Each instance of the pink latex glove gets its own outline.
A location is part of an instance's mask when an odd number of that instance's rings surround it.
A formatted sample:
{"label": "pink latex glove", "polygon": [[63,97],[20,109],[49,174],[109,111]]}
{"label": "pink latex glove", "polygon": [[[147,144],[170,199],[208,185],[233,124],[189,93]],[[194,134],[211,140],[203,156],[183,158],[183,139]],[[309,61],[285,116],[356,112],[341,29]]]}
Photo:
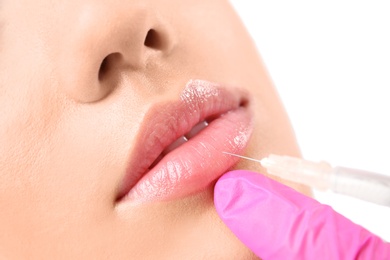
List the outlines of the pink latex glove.
{"label": "pink latex glove", "polygon": [[257,173],[241,170],[226,173],[217,182],[214,193],[214,200],[217,211],[223,221],[243,243],[262,259],[390,259],[390,245],[360,226],[356,225],[348,219],[334,211],[331,207],[324,205],[309,197],[305,196],[282,184]]}

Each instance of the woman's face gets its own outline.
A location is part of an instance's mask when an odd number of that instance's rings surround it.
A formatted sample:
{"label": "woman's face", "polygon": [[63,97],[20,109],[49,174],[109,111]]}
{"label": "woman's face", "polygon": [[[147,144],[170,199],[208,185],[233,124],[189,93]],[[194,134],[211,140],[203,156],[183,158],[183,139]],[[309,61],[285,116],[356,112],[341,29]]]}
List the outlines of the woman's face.
{"label": "woman's face", "polygon": [[[147,0],[143,1],[129,0],[43,0],[39,1],[7,0],[1,2],[0,44],[0,258],[21,258],[138,259],[249,259],[253,256],[220,221],[213,206],[213,183],[231,167],[265,172],[261,167],[250,162],[239,162],[224,151],[260,158],[270,153],[300,155],[287,117],[253,44],[228,1],[224,0]],[[294,188],[305,191],[302,187],[290,183]]]}

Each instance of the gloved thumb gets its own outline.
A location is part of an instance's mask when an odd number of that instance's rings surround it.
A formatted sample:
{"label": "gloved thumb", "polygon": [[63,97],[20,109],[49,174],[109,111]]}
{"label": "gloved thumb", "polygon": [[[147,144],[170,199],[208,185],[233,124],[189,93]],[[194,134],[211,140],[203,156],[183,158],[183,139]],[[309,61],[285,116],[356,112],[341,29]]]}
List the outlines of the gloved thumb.
{"label": "gloved thumb", "polygon": [[378,237],[336,212],[330,207],[322,204],[311,198],[303,195],[282,184],[257,173],[240,170],[226,173],[218,181],[215,186],[214,199],[216,210],[223,221],[244,244],[252,250],[255,254],[264,259],[390,259],[390,244],[384,242]]}

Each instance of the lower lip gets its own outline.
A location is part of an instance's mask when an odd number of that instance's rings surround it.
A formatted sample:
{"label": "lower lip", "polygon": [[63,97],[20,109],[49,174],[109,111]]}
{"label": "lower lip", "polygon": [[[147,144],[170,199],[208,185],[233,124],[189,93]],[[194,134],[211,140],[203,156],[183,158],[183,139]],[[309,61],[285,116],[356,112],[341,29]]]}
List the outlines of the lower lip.
{"label": "lower lip", "polygon": [[238,158],[221,153],[224,151],[234,153],[241,154],[246,147],[252,131],[252,116],[250,110],[245,107],[240,107],[226,113],[210,123],[208,127],[187,142],[168,154],[152,169],[142,177],[139,181],[123,199],[139,202],[172,200],[198,193],[204,190],[208,187],[218,178],[238,161]]}

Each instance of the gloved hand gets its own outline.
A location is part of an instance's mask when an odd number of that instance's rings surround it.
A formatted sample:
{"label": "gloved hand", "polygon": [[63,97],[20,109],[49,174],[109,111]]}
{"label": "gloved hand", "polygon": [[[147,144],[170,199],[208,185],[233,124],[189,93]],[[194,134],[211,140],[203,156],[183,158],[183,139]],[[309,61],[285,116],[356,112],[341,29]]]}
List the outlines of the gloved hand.
{"label": "gloved hand", "polygon": [[311,198],[303,195],[282,184],[257,173],[241,170],[225,173],[216,184],[214,194],[214,200],[217,211],[223,221],[243,243],[262,259],[390,259],[390,244],[385,242],[380,238],[336,212],[330,207],[322,204]]}

